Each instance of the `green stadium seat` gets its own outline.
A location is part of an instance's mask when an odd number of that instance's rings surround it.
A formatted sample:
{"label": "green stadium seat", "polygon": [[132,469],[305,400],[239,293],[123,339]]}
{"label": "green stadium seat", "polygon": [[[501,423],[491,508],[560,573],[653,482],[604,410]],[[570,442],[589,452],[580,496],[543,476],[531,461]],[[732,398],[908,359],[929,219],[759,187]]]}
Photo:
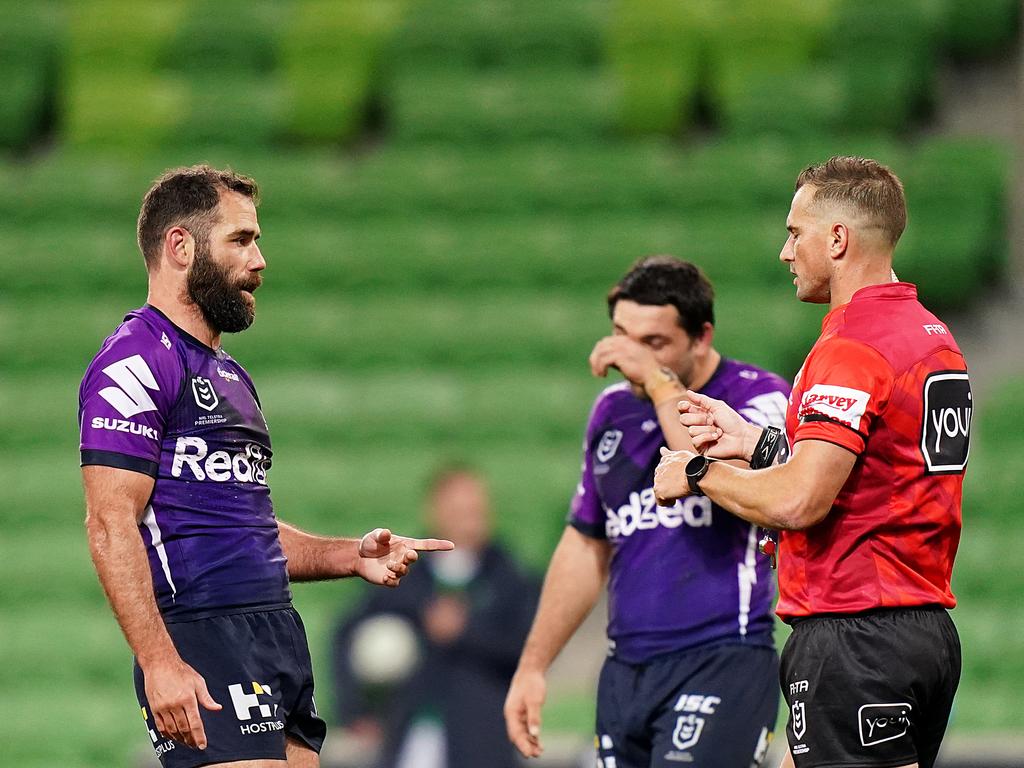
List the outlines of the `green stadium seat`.
{"label": "green stadium seat", "polygon": [[482,71],[474,73],[452,72],[441,69],[416,71],[396,76],[391,88],[390,113],[393,117],[392,134],[397,141],[438,141],[452,143],[481,143],[546,139],[600,139],[613,133],[615,118],[611,87],[607,77],[583,69],[539,69]]}

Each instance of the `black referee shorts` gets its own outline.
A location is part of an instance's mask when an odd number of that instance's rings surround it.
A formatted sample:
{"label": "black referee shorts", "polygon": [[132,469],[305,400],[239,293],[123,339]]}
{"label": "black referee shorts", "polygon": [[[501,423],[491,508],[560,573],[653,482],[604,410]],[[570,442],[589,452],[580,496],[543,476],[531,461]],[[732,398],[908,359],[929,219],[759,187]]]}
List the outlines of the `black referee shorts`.
{"label": "black referee shorts", "polygon": [[178,654],[205,679],[209,693],[223,708],[217,712],[199,708],[208,743],[206,750],[193,749],[158,732],[146,697],[143,674],[135,664],[135,689],[152,745],[164,768],[192,768],[213,763],[261,759],[285,760],[286,737],[293,737],[319,753],[327,728],[317,714],[313,696],[313,677],[304,627],[297,613],[289,606],[280,606],[166,624]]}
{"label": "black referee shorts", "polygon": [[958,634],[947,612],[939,607],[881,609],[849,616],[823,616],[797,620],[782,655],[780,677],[789,712],[787,737],[796,768],[827,766],[831,768],[890,768],[917,762],[921,768],[933,767],[947,724],[961,672],[961,652]]}

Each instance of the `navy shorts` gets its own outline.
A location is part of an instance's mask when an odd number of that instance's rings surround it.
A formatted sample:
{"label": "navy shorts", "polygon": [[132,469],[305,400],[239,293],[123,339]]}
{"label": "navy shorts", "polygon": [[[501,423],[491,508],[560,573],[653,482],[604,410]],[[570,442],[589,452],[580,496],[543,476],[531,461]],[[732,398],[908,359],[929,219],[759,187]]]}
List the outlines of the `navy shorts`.
{"label": "navy shorts", "polygon": [[924,768],[933,766],[941,744],[960,677],[961,651],[957,632],[946,610],[936,607],[879,610],[850,616],[823,616],[797,620],[782,655],[781,681],[790,713],[786,736],[797,768],[821,766],[890,768],[915,763]]}
{"label": "navy shorts", "polygon": [[598,690],[596,746],[598,755],[597,764],[603,768],[664,768],[685,765],[691,768],[752,768],[760,765],[767,753],[779,709],[778,658],[773,648],[734,644],[726,644],[663,655],[641,665],[628,664],[611,656],[601,671]]}
{"label": "navy shorts", "polygon": [[199,707],[207,739],[207,749],[197,750],[159,734],[146,698],[143,675],[136,662],[134,672],[136,691],[152,744],[164,768],[191,768],[212,763],[261,759],[285,759],[286,737],[292,737],[319,752],[326,734],[326,724],[317,714],[313,694],[313,677],[304,627],[297,613],[288,605],[170,623],[166,626],[180,657],[204,678],[212,698],[223,707],[218,712]]}

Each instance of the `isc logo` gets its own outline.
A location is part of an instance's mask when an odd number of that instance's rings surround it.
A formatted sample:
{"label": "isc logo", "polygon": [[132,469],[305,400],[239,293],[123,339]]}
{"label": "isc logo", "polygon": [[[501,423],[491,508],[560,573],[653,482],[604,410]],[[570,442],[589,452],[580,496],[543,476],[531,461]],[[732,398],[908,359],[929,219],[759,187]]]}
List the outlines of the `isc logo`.
{"label": "isc logo", "polygon": [[688,497],[684,500],[677,501],[673,507],[661,507],[657,505],[653,486],[640,492],[632,492],[629,497],[629,502],[615,510],[606,507],[606,534],[608,538],[628,537],[638,530],[650,530],[658,527],[675,528],[685,524],[691,527],[706,527],[712,525],[712,512],[711,501],[706,497]]}

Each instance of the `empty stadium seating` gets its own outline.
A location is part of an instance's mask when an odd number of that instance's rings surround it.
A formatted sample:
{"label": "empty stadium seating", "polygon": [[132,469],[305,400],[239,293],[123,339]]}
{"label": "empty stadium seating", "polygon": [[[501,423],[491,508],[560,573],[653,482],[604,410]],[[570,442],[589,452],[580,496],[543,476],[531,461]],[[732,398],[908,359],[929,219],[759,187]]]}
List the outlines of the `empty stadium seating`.
{"label": "empty stadium seating", "polygon": [[[262,245],[269,264],[254,328],[224,343],[257,379],[275,440],[273,487],[279,515],[310,529],[354,533],[379,524],[415,528],[422,481],[443,458],[469,459],[494,477],[501,531],[531,565],[541,568],[555,543],[578,469],[579,440],[592,397],[607,383],[590,377],[585,355],[608,326],[603,294],[636,256],[672,252],[701,264],[716,283],[719,348],[792,377],[817,331],[822,309],[797,303],[778,255],[794,177],[803,166],[836,153],[861,153],[885,160],[905,179],[912,222],[897,252],[897,271],[942,310],[968,310],[1006,270],[1009,147],[976,140],[911,136],[933,109],[939,61],[984,59],[1018,40],[1019,7],[1011,0],[915,0],[911,2],[666,0],[310,0],[243,2],[87,0],[27,4],[5,0],[0,40],[0,346],[0,487],[5,489],[0,638],[11,662],[0,669],[5,765],[121,766],[146,741],[130,692],[130,660],[87,561],[77,467],[76,388],[85,364],[125,311],[144,302],[144,270],[133,240],[138,201],[153,177],[169,166],[207,160],[253,174],[263,186]],[[1024,384],[1016,380],[983,402],[967,500],[967,527],[957,580],[967,665],[957,723],[966,729],[1017,727],[1024,668],[1010,646],[1024,628],[1003,610],[1023,585],[993,573],[1015,557],[1021,534],[1011,533],[1023,444],[1006,420]],[[323,670],[327,625],[357,587],[337,583],[295,589]],[[558,704],[553,722],[587,731],[589,707]],[[63,735],[40,748],[39,734],[58,717]],[[837,24],[849,35],[836,45]]]}

